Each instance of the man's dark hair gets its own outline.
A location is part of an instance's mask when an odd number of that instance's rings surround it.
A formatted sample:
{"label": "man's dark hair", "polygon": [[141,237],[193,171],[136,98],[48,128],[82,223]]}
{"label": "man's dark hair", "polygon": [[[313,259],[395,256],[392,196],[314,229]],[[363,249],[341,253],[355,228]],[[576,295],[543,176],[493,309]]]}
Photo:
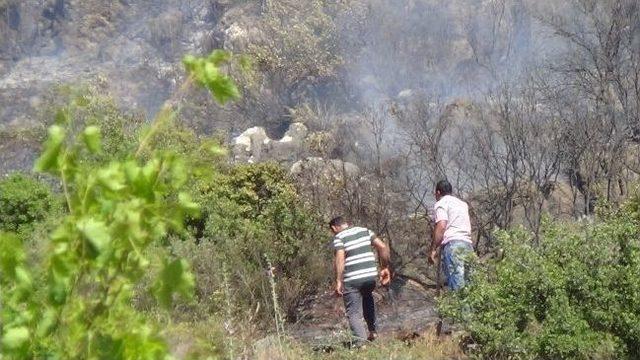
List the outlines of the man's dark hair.
{"label": "man's dark hair", "polygon": [[452,185],[446,180],[441,180],[437,183],[436,187],[436,191],[439,191],[441,195],[450,195],[452,192]]}
{"label": "man's dark hair", "polygon": [[337,216],[330,220],[329,223],[330,226],[340,226],[348,223],[346,219],[341,216]]}

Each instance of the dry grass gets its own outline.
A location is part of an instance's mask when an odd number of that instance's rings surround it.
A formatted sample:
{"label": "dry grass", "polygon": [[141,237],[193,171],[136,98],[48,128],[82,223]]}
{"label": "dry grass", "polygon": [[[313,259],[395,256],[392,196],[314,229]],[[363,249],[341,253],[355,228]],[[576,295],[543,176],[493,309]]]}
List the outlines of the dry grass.
{"label": "dry grass", "polygon": [[230,351],[230,335],[223,330],[221,322],[213,320],[191,323],[172,324],[165,333],[173,356],[177,359],[228,359],[231,353],[234,359],[269,360],[318,360],[322,359],[335,360],[383,360],[406,360],[417,359],[424,360],[469,359],[461,350],[460,342],[461,338],[455,336],[437,337],[433,328],[421,333],[404,333],[384,334],[375,342],[359,349],[350,349],[346,347],[338,340],[322,347],[315,347],[288,337],[279,337],[275,334],[264,337],[259,340],[250,340],[237,334],[233,336],[234,350]]}
{"label": "dry grass", "polygon": [[350,349],[337,345],[333,347],[326,347],[320,350],[291,340],[286,342],[282,349],[278,348],[275,342],[270,343],[274,346],[259,346],[251,358],[261,360],[325,359],[374,359],[402,360],[409,359],[425,359],[429,360],[442,359],[467,359],[460,346],[460,338],[454,337],[437,337],[434,328],[421,334],[396,334],[391,338],[383,338],[360,349]]}

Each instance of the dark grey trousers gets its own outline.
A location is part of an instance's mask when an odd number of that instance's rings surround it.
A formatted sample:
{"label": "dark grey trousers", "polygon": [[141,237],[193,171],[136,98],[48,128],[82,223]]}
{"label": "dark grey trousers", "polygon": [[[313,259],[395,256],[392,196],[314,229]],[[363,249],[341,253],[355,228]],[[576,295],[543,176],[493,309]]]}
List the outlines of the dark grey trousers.
{"label": "dark grey trousers", "polygon": [[375,308],[374,299],[372,293],[376,286],[375,280],[371,280],[358,285],[345,285],[345,290],[343,294],[343,298],[346,312],[351,329],[355,337],[365,340],[368,338],[368,332],[376,332]]}

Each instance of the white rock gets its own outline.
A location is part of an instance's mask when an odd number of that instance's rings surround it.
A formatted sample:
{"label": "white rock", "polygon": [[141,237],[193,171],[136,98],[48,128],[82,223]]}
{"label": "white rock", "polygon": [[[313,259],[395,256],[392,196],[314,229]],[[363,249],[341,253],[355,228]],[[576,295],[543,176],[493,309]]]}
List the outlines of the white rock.
{"label": "white rock", "polygon": [[233,140],[233,146],[234,160],[242,162],[250,161],[255,162],[268,160],[272,160],[289,163],[296,160],[298,154],[302,152],[308,129],[303,123],[292,123],[282,139],[276,140],[269,138],[263,127],[253,127],[246,130]]}
{"label": "white rock", "polygon": [[253,127],[244,131],[244,132],[234,139],[234,144],[244,146],[246,152],[252,152],[252,145],[255,143],[268,143],[268,137],[264,128],[262,127]]}

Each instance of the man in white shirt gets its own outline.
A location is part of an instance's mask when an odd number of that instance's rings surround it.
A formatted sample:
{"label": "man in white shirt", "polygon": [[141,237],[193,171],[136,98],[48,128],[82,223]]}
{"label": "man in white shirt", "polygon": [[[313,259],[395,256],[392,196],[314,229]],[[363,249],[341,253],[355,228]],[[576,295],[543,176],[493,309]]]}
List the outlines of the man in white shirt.
{"label": "man in white shirt", "polygon": [[458,290],[464,286],[468,270],[465,261],[473,251],[471,236],[471,225],[467,203],[451,195],[452,191],[452,186],[446,179],[437,183],[435,191],[436,202],[434,209],[436,226],[434,231],[429,258],[430,263],[435,263],[438,250],[442,246],[441,257],[444,271],[448,286],[451,290]]}

